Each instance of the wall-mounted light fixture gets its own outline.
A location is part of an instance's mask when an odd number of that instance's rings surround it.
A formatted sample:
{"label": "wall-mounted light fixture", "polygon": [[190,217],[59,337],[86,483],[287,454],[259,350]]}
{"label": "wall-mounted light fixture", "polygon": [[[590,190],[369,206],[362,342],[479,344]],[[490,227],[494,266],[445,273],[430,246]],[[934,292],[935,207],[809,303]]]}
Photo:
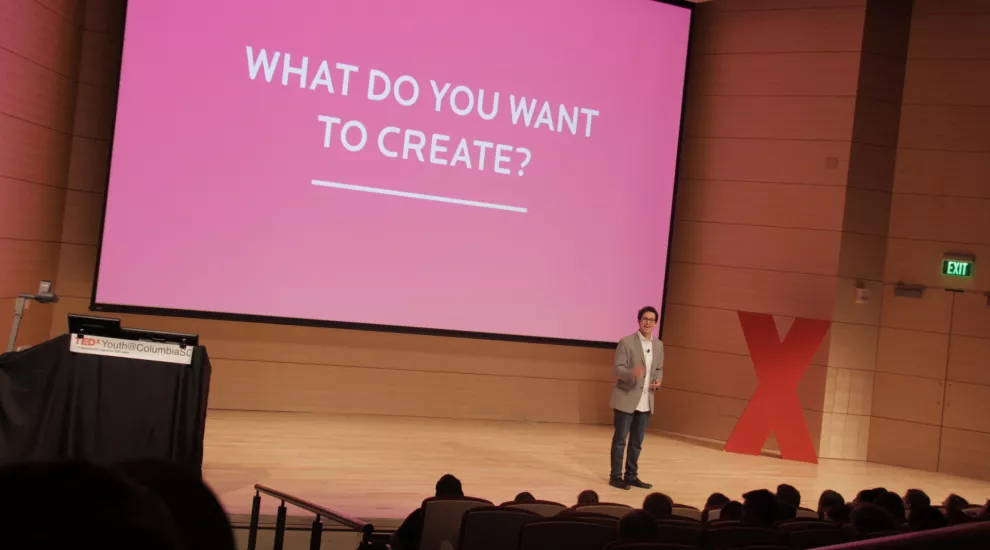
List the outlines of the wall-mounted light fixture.
{"label": "wall-mounted light fixture", "polygon": [[894,296],[912,298],[922,298],[925,288],[923,285],[907,285],[903,283],[898,283],[894,290]]}

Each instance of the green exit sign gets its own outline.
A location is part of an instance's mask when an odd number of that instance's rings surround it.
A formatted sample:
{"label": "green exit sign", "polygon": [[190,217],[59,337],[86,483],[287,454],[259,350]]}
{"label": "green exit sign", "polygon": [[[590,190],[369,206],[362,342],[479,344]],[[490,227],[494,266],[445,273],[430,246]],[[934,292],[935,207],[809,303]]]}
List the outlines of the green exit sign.
{"label": "green exit sign", "polygon": [[971,277],[973,269],[973,261],[966,259],[949,259],[947,258],[942,260],[942,275],[960,277]]}

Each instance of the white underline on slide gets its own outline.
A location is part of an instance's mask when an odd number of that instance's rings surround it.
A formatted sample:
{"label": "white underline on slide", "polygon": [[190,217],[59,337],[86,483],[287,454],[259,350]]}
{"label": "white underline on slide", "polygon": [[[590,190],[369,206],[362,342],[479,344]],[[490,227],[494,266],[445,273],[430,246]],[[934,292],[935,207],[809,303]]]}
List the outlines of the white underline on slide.
{"label": "white underline on slide", "polygon": [[438,202],[470,206],[523,213],[527,213],[527,208],[514,206],[447,197],[394,190],[373,187],[363,186],[318,180],[312,180],[312,184],[317,186],[356,191]]}

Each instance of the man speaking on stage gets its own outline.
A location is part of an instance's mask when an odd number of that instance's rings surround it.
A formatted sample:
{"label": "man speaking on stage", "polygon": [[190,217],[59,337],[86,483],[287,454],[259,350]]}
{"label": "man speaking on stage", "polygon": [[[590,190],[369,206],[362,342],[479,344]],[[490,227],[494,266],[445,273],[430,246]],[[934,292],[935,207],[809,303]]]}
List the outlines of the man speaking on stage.
{"label": "man speaking on stage", "polygon": [[[614,363],[615,374],[618,378],[609,404],[614,410],[614,432],[611,451],[610,485],[617,488],[627,490],[632,486],[645,489],[653,487],[638,478],[638,461],[649,417],[654,409],[653,391],[660,387],[663,371],[663,346],[661,341],[652,337],[660,315],[654,307],[647,306],[638,311],[639,331],[621,339],[617,346]],[[621,470],[624,451],[626,456],[624,477]]]}

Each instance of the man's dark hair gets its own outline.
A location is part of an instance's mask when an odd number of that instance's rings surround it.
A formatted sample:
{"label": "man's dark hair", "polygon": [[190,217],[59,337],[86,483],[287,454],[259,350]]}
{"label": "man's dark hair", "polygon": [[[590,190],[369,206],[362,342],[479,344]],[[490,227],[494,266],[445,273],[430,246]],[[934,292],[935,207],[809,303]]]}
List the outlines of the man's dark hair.
{"label": "man's dark hair", "polygon": [[943,503],[946,510],[960,510],[969,506],[968,501],[964,498],[958,495],[953,493],[948,496]]}
{"label": "man's dark hair", "polygon": [[919,506],[916,508],[912,507],[909,519],[909,529],[918,531],[923,530],[936,529],[948,526],[948,519],[938,509],[931,506]]}
{"label": "man's dark hair", "polygon": [[833,490],[828,489],[821,493],[818,503],[818,512],[820,517],[824,518],[824,514],[832,507],[844,505],[845,501],[841,494]]}
{"label": "man's dark hair", "polygon": [[871,503],[875,500],[878,495],[876,489],[864,489],[859,492],[856,497],[855,502],[858,503]]}
{"label": "man's dark hair", "polygon": [[905,494],[903,499],[907,508],[910,509],[923,508],[931,506],[931,501],[929,496],[923,491],[919,489],[908,489]]}
{"label": "man's dark hair", "polygon": [[529,492],[522,492],[518,494],[514,497],[514,502],[531,502],[536,500],[534,496]]}
{"label": "man's dark hair", "polygon": [[845,523],[850,521],[852,506],[848,504],[844,503],[843,504],[832,506],[825,513],[826,519],[836,523]]}
{"label": "man's dark hair", "polygon": [[874,502],[874,504],[890,513],[899,523],[903,523],[906,519],[905,507],[901,497],[896,494],[891,492],[887,492],[879,496]]}
{"label": "man's dark hair", "polygon": [[579,506],[599,504],[599,495],[594,490],[590,490],[585,490],[580,493],[577,498],[577,505]]}
{"label": "man's dark hair", "polygon": [[649,513],[643,510],[634,510],[623,516],[619,522],[619,533],[620,539],[633,540],[654,540],[657,536],[657,527],[656,518]]}
{"label": "man's dark hair", "polygon": [[779,501],[788,504],[796,508],[800,507],[801,497],[800,492],[794,487],[788,484],[781,484],[777,486],[776,496]]}
{"label": "man's dark hair", "polygon": [[776,517],[776,521],[781,521],[796,519],[797,508],[788,503],[782,501],[778,501]]}
{"label": "man's dark hair", "polygon": [[707,500],[705,505],[705,509],[710,509],[723,507],[731,501],[726,495],[717,492],[710,495]]}
{"label": "man's dark hair", "polygon": [[861,503],[856,506],[849,515],[854,528],[860,533],[869,533],[887,531],[896,529],[898,525],[898,521],[888,512],[875,504],[869,503]]}
{"label": "man's dark hair", "polygon": [[668,496],[662,493],[654,492],[645,497],[642,506],[644,510],[652,515],[657,519],[669,518],[672,514],[672,499]]}
{"label": "man's dark hair", "polygon": [[649,312],[653,313],[655,317],[659,320],[659,313],[654,307],[650,306],[642,307],[638,312],[637,321],[641,321],[644,315]]}
{"label": "man's dark hair", "polygon": [[778,511],[778,501],[775,494],[766,489],[759,489],[744,494],[743,511],[742,521],[748,525],[761,526],[770,526],[775,522]]}
{"label": "man's dark hair", "polygon": [[437,481],[436,488],[436,497],[460,497],[464,496],[460,480],[451,474],[446,474]]}
{"label": "man's dark hair", "polygon": [[742,520],[742,515],[743,505],[737,501],[732,501],[720,508],[719,520]]}

